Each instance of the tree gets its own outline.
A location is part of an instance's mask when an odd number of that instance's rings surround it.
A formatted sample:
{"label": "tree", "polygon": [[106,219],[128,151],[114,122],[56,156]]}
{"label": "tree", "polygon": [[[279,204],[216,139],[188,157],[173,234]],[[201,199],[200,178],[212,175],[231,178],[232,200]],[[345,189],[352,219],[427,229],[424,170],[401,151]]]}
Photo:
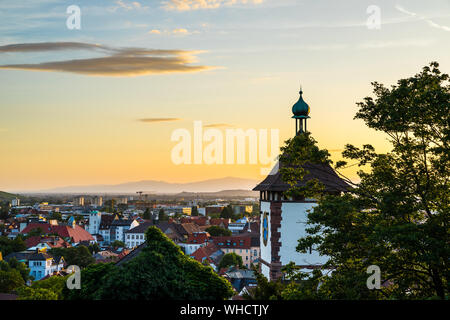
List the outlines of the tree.
{"label": "tree", "polygon": [[232,219],[234,215],[231,205],[227,205],[229,206],[224,207],[220,215],[220,218],[231,219]]}
{"label": "tree", "polygon": [[148,220],[152,219],[152,214],[149,208],[147,208],[144,213],[143,215],[143,219]]}
{"label": "tree", "polygon": [[103,294],[103,285],[109,275],[115,268],[113,263],[99,263],[97,264],[93,264],[89,266],[81,271],[81,278],[82,284],[80,289],[72,290],[68,289],[67,286],[64,286],[62,292],[64,299],[69,300],[97,300],[101,298]]}
{"label": "tree", "polygon": [[[69,298],[93,299],[107,299],[134,300],[138,299],[149,300],[165,300],[169,299],[180,300],[221,300],[229,298],[233,293],[232,288],[229,282],[216,274],[211,267],[204,266],[200,263],[182,253],[181,249],[156,227],[150,227],[146,232],[146,247],[135,257],[129,261],[119,266],[101,267],[94,265],[83,270],[81,276],[83,285],[80,293],[69,294]],[[83,281],[88,274],[88,281]]]}
{"label": "tree", "polygon": [[41,228],[34,228],[28,232],[25,236],[24,238],[27,239],[32,237],[39,236],[43,234],[43,232]]}
{"label": "tree", "polygon": [[111,247],[116,248],[123,248],[125,247],[125,243],[119,240],[116,240],[111,243]]}
{"label": "tree", "polygon": [[198,216],[199,214],[197,206],[192,206],[191,211],[191,216]]}
{"label": "tree", "polygon": [[89,250],[91,254],[98,253],[100,251],[100,247],[99,247],[98,243],[93,243],[95,244],[90,244],[88,247]]}
{"label": "tree", "polygon": [[87,246],[79,245],[81,246],[66,248],[53,248],[49,250],[49,253],[54,256],[63,256],[68,266],[69,265],[76,265],[80,267],[80,268],[84,268],[91,264],[95,263],[95,260],[89,250]]}
{"label": "tree", "polygon": [[50,219],[59,220],[57,221],[62,221],[62,214],[59,212],[52,212],[49,218]]}
{"label": "tree", "polygon": [[25,250],[26,250],[26,245],[21,236],[20,238],[19,236],[12,240],[4,236],[0,236],[0,252],[2,252],[3,257],[5,257],[9,254],[15,252],[19,252]]}
{"label": "tree", "polygon": [[[2,269],[6,271],[9,269],[14,269],[18,271],[25,282],[33,278],[30,275],[30,269],[25,263],[21,262],[20,262],[15,258],[10,258],[8,262],[4,261],[0,261],[1,264],[2,262],[2,267],[0,267],[0,269]],[[8,264],[8,267],[5,266],[5,264]]]}
{"label": "tree", "polygon": [[56,293],[49,289],[40,288],[36,288],[36,289],[24,286],[23,286],[17,289],[18,296],[19,294],[18,300],[58,300],[58,296]]}
{"label": "tree", "polygon": [[282,300],[282,292],[284,288],[283,284],[281,283],[281,279],[274,281],[269,281],[265,276],[261,274],[256,266],[252,265],[252,270],[254,273],[257,282],[257,286],[247,290],[249,291],[242,296],[247,300]]}
{"label": "tree", "polygon": [[219,263],[219,269],[224,268],[226,268],[232,266],[237,266],[240,268],[241,268],[243,264],[242,257],[238,255],[235,253],[226,253],[222,258]]}
{"label": "tree", "polygon": [[3,293],[11,293],[17,288],[24,285],[24,281],[19,271],[15,269],[11,269],[8,271],[0,270],[0,292]]}
{"label": "tree", "polygon": [[218,226],[209,226],[205,231],[209,233],[212,236],[231,236],[232,234],[232,232],[228,229],[223,228]]}
{"label": "tree", "polygon": [[[40,290],[47,290],[51,293],[56,295],[56,299],[53,299],[53,296],[50,294],[47,295],[50,299],[43,299],[46,300],[64,300],[63,294],[63,290],[67,287],[66,283],[68,278],[70,275],[65,276],[52,276],[46,279],[33,282],[30,288],[38,292],[35,293],[29,291],[23,293],[27,295],[31,294],[33,296],[37,294],[41,295],[46,292]],[[19,291],[19,299],[21,295]],[[26,300],[32,300],[31,298]]]}
{"label": "tree", "polygon": [[[300,240],[296,251],[306,252],[313,246],[320,254],[330,257],[324,267],[334,269],[331,275],[323,277],[322,291],[326,298],[347,299],[368,299],[379,298],[402,299],[421,299],[435,297],[446,298],[449,292],[449,273],[450,249],[448,245],[449,229],[449,176],[450,164],[449,135],[450,93],[449,76],[440,72],[437,63],[433,62],[413,77],[399,80],[397,85],[387,88],[378,82],[373,83],[375,98],[367,97],[360,103],[355,119],[362,119],[368,127],[385,133],[393,149],[385,154],[378,154],[369,143],[360,148],[347,144],[342,154],[345,159],[356,161],[359,167],[370,166],[370,172],[359,170],[358,175],[362,182],[355,184],[348,180],[354,187],[349,193],[337,195],[324,195],[317,197],[319,203],[308,216],[308,235]],[[367,277],[366,270],[369,265],[377,265],[381,269],[383,286],[380,290],[368,290],[365,284]],[[292,188],[291,194],[301,196],[310,191]],[[340,169],[348,164],[341,160],[335,166]],[[291,170],[291,181],[295,180],[296,170]],[[294,157],[297,153],[290,148]],[[299,157],[305,156],[300,152]]]}
{"label": "tree", "polygon": [[162,207],[159,212],[158,219],[158,221],[168,221],[169,219],[168,215],[164,213],[166,212],[164,210]]}

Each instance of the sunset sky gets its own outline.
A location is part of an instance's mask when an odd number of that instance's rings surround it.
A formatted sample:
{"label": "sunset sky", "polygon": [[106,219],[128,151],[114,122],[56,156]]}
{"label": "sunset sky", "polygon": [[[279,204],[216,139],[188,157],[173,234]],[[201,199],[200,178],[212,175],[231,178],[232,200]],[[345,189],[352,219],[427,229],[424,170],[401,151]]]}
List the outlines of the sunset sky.
{"label": "sunset sky", "polygon": [[[384,136],[367,128],[361,120],[352,120],[357,110],[356,102],[372,94],[370,82],[377,81],[391,86],[400,78],[412,76],[431,61],[438,61],[442,72],[450,73],[450,0],[400,0],[396,1],[356,0],[325,1],[321,0],[118,0],[31,0],[0,1],[0,191],[37,190],[67,185],[110,184],[141,180],[162,180],[170,182],[186,182],[231,176],[261,180],[260,165],[174,165],[171,160],[171,150],[178,143],[171,141],[172,131],[181,128],[193,131],[193,121],[201,120],[204,125],[222,130],[229,128],[280,129],[280,144],[295,133],[291,107],[297,101],[300,84],[311,110],[308,127],[321,147],[329,149],[334,161],[340,159],[340,152],[347,143],[360,145],[371,142],[381,153],[389,150]],[[81,7],[81,30],[68,30],[66,8],[72,4]],[[370,15],[366,9],[371,5],[379,6],[381,15],[381,29],[369,29],[366,24]],[[355,168],[346,172],[354,179]]]}

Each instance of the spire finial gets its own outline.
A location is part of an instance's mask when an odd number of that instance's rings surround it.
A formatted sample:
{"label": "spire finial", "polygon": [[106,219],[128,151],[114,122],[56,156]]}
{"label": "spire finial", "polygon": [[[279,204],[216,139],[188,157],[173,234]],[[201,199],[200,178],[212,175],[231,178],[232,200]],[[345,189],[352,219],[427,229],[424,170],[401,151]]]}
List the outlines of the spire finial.
{"label": "spire finial", "polygon": [[303,92],[302,90],[302,86],[300,83],[300,91],[299,92],[301,96]]}

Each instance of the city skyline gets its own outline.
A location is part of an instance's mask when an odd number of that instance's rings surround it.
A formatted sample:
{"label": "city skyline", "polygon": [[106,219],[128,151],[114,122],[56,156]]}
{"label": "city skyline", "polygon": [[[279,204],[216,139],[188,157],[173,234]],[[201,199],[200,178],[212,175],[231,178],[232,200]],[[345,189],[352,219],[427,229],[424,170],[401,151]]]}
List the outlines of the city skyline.
{"label": "city skyline", "polygon": [[[159,180],[183,183],[231,176],[259,180],[265,175],[260,172],[261,165],[240,164],[226,165],[187,164],[175,165],[171,160],[171,151],[177,143],[170,140],[174,130],[182,128],[192,131],[194,121],[202,121],[205,128],[216,128],[224,132],[227,128],[258,129],[278,129],[280,145],[295,133],[291,107],[297,101],[300,84],[311,110],[308,128],[321,147],[329,150],[334,161],[338,161],[345,144],[373,144],[379,152],[389,151],[383,135],[365,127],[361,120],[352,120],[357,110],[356,103],[372,95],[371,81],[377,81],[389,86],[418,72],[431,61],[438,61],[444,73],[450,71],[450,5],[448,1],[345,1],[338,3],[285,0],[233,1],[99,1],[94,4],[88,1],[78,1],[81,12],[81,30],[67,29],[67,1],[41,0],[31,4],[21,1],[0,4],[0,82],[0,142],[2,149],[0,160],[0,190],[36,190],[70,185],[111,184],[144,180]],[[380,29],[369,29],[366,22],[370,16],[366,9],[372,5],[379,6],[381,15]],[[354,180],[357,168],[347,171]]]}

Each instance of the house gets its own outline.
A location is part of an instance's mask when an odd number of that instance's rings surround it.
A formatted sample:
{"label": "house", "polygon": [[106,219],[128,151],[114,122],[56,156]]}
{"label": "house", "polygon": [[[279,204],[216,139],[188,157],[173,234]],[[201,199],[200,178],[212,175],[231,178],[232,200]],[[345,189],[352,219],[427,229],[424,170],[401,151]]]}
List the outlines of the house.
{"label": "house", "polygon": [[[107,245],[111,243],[111,226],[112,222],[116,219],[118,219],[118,217],[112,214],[102,214],[100,218],[100,225],[98,230],[98,234],[100,235],[102,240],[99,245]],[[100,236],[96,238],[100,239]]]}
{"label": "house", "polygon": [[225,273],[224,277],[229,280],[234,289],[238,292],[242,291],[244,287],[252,286],[257,284],[256,276],[252,270],[244,269],[238,269],[234,267],[232,267],[229,271],[225,272]]}
{"label": "house", "polygon": [[243,263],[244,266],[249,267],[253,264],[255,264],[260,257],[260,247],[259,238],[254,236],[248,235],[239,235],[235,236],[230,236],[212,237],[212,240],[225,254],[230,253],[234,253],[242,257]]}
{"label": "house", "polygon": [[55,257],[45,252],[41,252],[37,250],[36,252],[28,257],[28,266],[30,269],[30,275],[34,277],[35,280],[40,280],[45,277],[54,273],[54,272],[58,272],[65,268],[65,262],[63,257]]}
{"label": "house", "polygon": [[145,233],[149,227],[153,225],[153,222],[149,221],[147,222],[141,223],[141,224],[129,230],[125,231],[125,244],[127,248],[133,248],[138,246],[145,242]]}
{"label": "house", "polygon": [[209,227],[209,221],[208,217],[200,216],[191,216],[189,217],[182,217],[180,220],[181,223],[193,223],[197,225],[198,226],[204,226],[208,225]]}
{"label": "house", "polygon": [[210,220],[210,225],[213,226],[218,226],[222,228],[228,229],[228,226],[230,222],[230,219],[220,218],[214,218]]}
{"label": "house", "polygon": [[76,224],[74,220],[72,220],[71,223],[58,225],[54,225],[47,223],[43,222],[33,223],[28,224],[20,233],[22,234],[26,234],[35,229],[41,229],[42,234],[46,235],[51,234],[55,234],[74,245],[78,244],[82,241],[89,241],[89,243],[94,243],[95,241],[91,234],[81,227]]}
{"label": "house", "polygon": [[71,246],[70,244],[60,237],[58,236],[34,236],[25,240],[25,245],[26,243],[27,250],[35,251],[37,249],[41,249],[46,248],[46,250],[48,250],[52,248],[58,248],[62,247],[66,248]]}
{"label": "house", "polygon": [[120,241],[125,242],[125,232],[139,225],[139,224],[136,220],[116,218],[112,221],[110,228],[111,232],[110,235],[110,241],[112,242],[116,240]]}
{"label": "house", "polygon": [[201,247],[206,245],[207,244],[210,237],[209,233],[205,232],[193,232],[195,233],[188,234],[188,239],[185,241],[187,242],[179,243],[178,244],[183,250],[186,255],[190,255],[191,254]]}
{"label": "house", "polygon": [[202,264],[206,262],[211,266],[212,266],[215,271],[218,271],[218,266],[224,254],[224,252],[212,242],[210,242],[205,246],[203,246],[199,248],[189,256]]}

